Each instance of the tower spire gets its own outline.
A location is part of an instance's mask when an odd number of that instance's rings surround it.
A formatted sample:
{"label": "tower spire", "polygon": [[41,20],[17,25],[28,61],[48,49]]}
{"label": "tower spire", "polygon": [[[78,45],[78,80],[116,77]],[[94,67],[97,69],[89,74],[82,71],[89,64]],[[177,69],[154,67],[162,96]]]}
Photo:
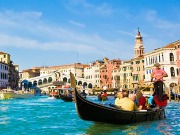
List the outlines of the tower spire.
{"label": "tower spire", "polygon": [[138,57],[142,56],[144,53],[144,49],[143,42],[141,34],[139,30],[139,26],[138,29],[138,31],[136,36],[135,39],[135,47],[134,48],[135,58]]}

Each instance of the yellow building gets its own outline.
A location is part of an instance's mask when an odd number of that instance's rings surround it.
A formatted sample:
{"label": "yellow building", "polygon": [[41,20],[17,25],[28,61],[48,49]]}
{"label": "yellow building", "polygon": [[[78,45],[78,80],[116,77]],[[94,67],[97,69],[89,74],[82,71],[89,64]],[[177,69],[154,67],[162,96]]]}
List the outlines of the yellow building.
{"label": "yellow building", "polygon": [[123,88],[128,89],[132,89],[132,68],[131,61],[123,61],[121,65],[120,66],[120,87]]}
{"label": "yellow building", "polygon": [[20,74],[19,77],[20,75],[20,80],[23,80],[35,77],[40,76],[40,67],[33,67],[35,68],[23,70]]}
{"label": "yellow building", "polygon": [[10,55],[8,53],[0,52],[0,61],[4,63],[9,65],[10,63]]}

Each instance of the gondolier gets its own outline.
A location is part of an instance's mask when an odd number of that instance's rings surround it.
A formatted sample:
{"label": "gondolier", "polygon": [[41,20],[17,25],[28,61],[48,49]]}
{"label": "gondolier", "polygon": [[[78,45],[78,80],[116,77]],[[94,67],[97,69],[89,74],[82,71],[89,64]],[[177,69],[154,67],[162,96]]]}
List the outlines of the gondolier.
{"label": "gondolier", "polygon": [[168,77],[167,73],[162,69],[159,67],[162,66],[158,63],[157,63],[153,65],[155,66],[155,68],[151,74],[151,81],[155,82],[154,83],[155,94],[157,95],[158,99],[160,102],[163,101],[163,77]]}

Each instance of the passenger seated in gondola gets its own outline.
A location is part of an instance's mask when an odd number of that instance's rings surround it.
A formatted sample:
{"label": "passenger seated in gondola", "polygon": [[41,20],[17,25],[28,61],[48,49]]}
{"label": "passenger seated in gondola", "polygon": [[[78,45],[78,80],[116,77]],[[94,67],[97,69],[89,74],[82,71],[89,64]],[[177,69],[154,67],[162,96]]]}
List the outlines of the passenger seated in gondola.
{"label": "passenger seated in gondola", "polygon": [[147,108],[146,104],[146,102],[147,104],[146,99],[143,95],[141,91],[142,90],[138,90],[136,93],[136,95],[138,102],[138,106],[137,110],[146,110]]}
{"label": "passenger seated in gondola", "polygon": [[124,90],[123,92],[122,90],[122,94],[123,98],[120,99],[119,102],[115,102],[115,105],[123,110],[125,110],[130,111],[135,110],[135,105],[133,101],[132,101],[130,97],[129,99],[129,92]]}
{"label": "passenger seated in gondola", "polygon": [[154,99],[154,91],[152,90],[150,90],[150,96],[148,98],[148,105],[150,108],[154,108],[156,105]]}
{"label": "passenger seated in gondola", "polygon": [[122,92],[120,91],[118,91],[116,95],[117,96],[115,100],[115,105],[118,107],[120,103],[120,101],[123,97]]}
{"label": "passenger seated in gondola", "polygon": [[102,100],[106,100],[108,97],[108,95],[105,89],[104,91],[101,95]]}
{"label": "passenger seated in gondola", "polygon": [[72,97],[72,91],[69,91],[68,96],[68,97]]}
{"label": "passenger seated in gondola", "polygon": [[84,90],[79,94],[83,97],[86,98],[87,94],[86,95],[85,90]]}
{"label": "passenger seated in gondola", "polygon": [[139,85],[138,87],[137,85],[133,92],[135,95],[136,93],[139,89]]}
{"label": "passenger seated in gondola", "polygon": [[114,93],[114,99],[118,98],[117,97],[118,90],[115,90]]}
{"label": "passenger seated in gondola", "polygon": [[137,98],[136,99],[136,94],[131,94],[130,97],[135,104],[135,105],[137,109],[138,103],[139,105]]}
{"label": "passenger seated in gondola", "polygon": [[103,93],[104,92],[100,92],[98,95],[98,100],[101,100],[101,96]]}

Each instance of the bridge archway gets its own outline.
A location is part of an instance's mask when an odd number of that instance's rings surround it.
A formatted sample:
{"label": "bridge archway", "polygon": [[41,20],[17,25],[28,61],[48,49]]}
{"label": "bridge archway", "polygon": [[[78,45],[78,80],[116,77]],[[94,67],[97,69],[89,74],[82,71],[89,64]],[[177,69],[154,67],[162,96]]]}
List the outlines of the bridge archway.
{"label": "bridge archway", "polygon": [[43,84],[47,83],[47,79],[45,77],[43,80]]}
{"label": "bridge archway", "polygon": [[52,82],[52,77],[49,77],[48,79],[48,83]]}
{"label": "bridge archway", "polygon": [[68,81],[66,76],[65,78],[64,76],[63,81],[63,82],[67,82]]}
{"label": "bridge archway", "polygon": [[27,88],[29,82],[27,81],[29,80],[23,80],[21,83],[21,87]]}
{"label": "bridge archway", "polygon": [[33,81],[33,85],[36,86],[37,86],[37,81],[35,81],[37,80]]}
{"label": "bridge archway", "polygon": [[38,82],[38,85],[42,85],[42,81],[41,78]]}
{"label": "bridge archway", "polygon": [[93,88],[92,84],[90,82],[88,85],[88,88]]}

